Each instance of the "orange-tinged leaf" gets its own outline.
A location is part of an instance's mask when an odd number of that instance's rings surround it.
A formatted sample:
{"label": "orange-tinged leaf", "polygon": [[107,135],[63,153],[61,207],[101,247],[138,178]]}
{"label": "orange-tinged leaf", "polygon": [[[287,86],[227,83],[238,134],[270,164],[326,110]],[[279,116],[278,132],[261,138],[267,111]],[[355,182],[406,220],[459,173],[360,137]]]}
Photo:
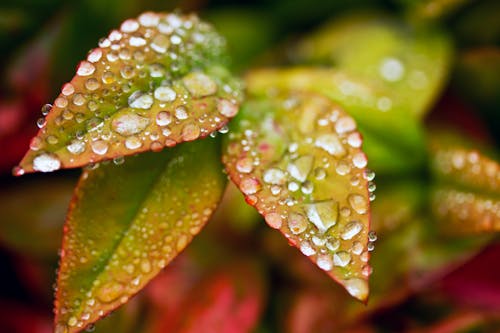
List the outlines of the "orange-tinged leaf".
{"label": "orange-tinged leaf", "polygon": [[369,252],[368,234],[370,226],[370,197],[368,186],[374,175],[366,169],[367,159],[361,149],[362,139],[356,128],[356,122],[339,107],[323,96],[305,93],[290,93],[277,96],[272,100],[261,99],[249,101],[231,125],[232,130],[225,148],[223,159],[227,172],[246,197],[246,201],[262,214],[270,227],[280,230],[290,242],[347,289],[350,294],[365,302],[368,296]]}
{"label": "orange-tinged leaf", "polygon": [[489,232],[490,231],[500,231],[500,165],[498,161],[486,154],[484,149],[479,149],[470,142],[463,142],[463,138],[452,132],[442,132],[434,135],[430,143],[430,150],[432,154],[431,166],[436,180],[432,195],[432,206],[434,214],[441,223],[442,230],[448,234]]}
{"label": "orange-tinged leaf", "polygon": [[161,153],[147,153],[126,159],[123,165],[106,164],[96,169],[84,171],[70,206],[61,256],[56,301],[56,331],[61,332],[76,332],[126,302],[179,253],[202,228],[216,207],[223,193],[225,182],[219,157],[219,145],[212,138],[183,145]]}
{"label": "orange-tinged leaf", "polygon": [[15,173],[20,174],[37,171],[48,172],[63,168],[77,167],[100,161],[151,150],[157,151],[181,142],[195,140],[223,127],[237,113],[240,96],[239,84],[223,66],[225,55],[224,41],[211,26],[201,21],[194,15],[183,16],[172,14],[147,12],[134,19],[124,21],[119,30],[115,30],[99,42],[99,47],[90,51],[86,59],[79,64],[74,79],[64,85],[53,106],[46,106],[43,112],[51,111],[38,124],[41,128]]}

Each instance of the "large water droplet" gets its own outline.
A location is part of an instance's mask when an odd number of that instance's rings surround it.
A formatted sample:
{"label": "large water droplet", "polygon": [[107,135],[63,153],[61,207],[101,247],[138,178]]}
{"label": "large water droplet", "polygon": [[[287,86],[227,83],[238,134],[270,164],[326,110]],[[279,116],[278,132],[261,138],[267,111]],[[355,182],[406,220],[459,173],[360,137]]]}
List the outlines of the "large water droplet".
{"label": "large water droplet", "polygon": [[158,100],[164,102],[171,102],[175,100],[176,98],[176,92],[172,89],[169,87],[163,86],[159,86],[161,87],[156,88],[154,92],[154,97]]}
{"label": "large water droplet", "polygon": [[78,140],[74,140],[66,147],[69,152],[74,155],[78,155],[84,152],[85,150],[85,143],[82,141]]}
{"label": "large water droplet", "polygon": [[259,181],[257,179],[250,177],[245,177],[247,178],[243,178],[240,184],[240,188],[244,194],[249,195],[257,193],[261,189],[261,185]]}
{"label": "large water droplet", "polygon": [[351,260],[351,256],[348,252],[344,251],[338,251],[340,252],[336,252],[333,256],[333,264],[336,266],[343,267],[347,266],[350,262]]}
{"label": "large water droplet", "polygon": [[347,223],[340,237],[344,240],[349,240],[356,236],[361,231],[363,227],[361,223],[357,221],[354,221]]}
{"label": "large water droplet", "polygon": [[107,153],[109,146],[107,142],[103,140],[98,140],[91,143],[91,145],[92,151],[96,154],[100,155],[104,155]]}
{"label": "large water droplet", "polygon": [[308,223],[307,222],[306,218],[302,214],[293,212],[289,214],[288,221],[288,226],[292,233],[296,235],[301,233],[305,231],[307,228]]}
{"label": "large water droplet", "polygon": [[348,200],[351,207],[359,214],[364,214],[367,212],[368,208],[368,203],[366,199],[362,196],[358,194],[351,194],[348,196]]}
{"label": "large water droplet", "polygon": [[152,96],[148,94],[144,93],[140,91],[135,92],[129,96],[128,101],[129,106],[133,108],[146,109],[150,109],[154,101]]}
{"label": "large water droplet", "polygon": [[182,129],[182,133],[181,131],[182,138],[186,141],[192,141],[197,139],[200,135],[200,128],[197,124],[193,123],[187,123]]}
{"label": "large water droplet", "polygon": [[129,136],[125,141],[125,147],[130,150],[132,150],[140,148],[142,145],[142,141],[136,136]]}
{"label": "large water droplet", "polygon": [[324,254],[326,255],[319,255],[317,259],[317,266],[326,271],[330,271],[331,270],[333,266],[333,262],[331,257],[332,256]]}
{"label": "large water droplet", "polygon": [[148,126],[150,121],[148,118],[142,117],[135,113],[126,110],[120,112],[112,121],[111,125],[113,130],[118,133],[124,136],[128,136],[140,133]]}
{"label": "large water droplet", "polygon": [[318,229],[322,234],[326,231],[331,227],[336,224],[338,217],[338,202],[331,200],[319,202],[304,205],[305,210],[308,218]]}
{"label": "large water droplet", "polygon": [[325,134],[318,137],[317,138],[315,142],[315,146],[321,148],[326,151],[331,155],[335,156],[336,157],[341,157],[345,155],[346,151],[344,147],[336,135],[332,134]]}
{"label": "large water droplet", "polygon": [[307,178],[312,168],[314,159],[313,155],[305,155],[298,158],[294,161],[289,163],[287,169],[291,176],[301,182],[304,182]]}
{"label": "large water droplet", "polygon": [[346,290],[353,296],[359,299],[364,300],[368,296],[368,292],[369,290],[367,281],[357,278],[350,278],[352,279],[345,280],[344,283]]}
{"label": "large water droplet", "polygon": [[33,169],[37,171],[44,172],[49,172],[54,171],[60,169],[61,165],[61,163],[59,159],[56,155],[48,153],[43,154],[39,155],[33,159]]}
{"label": "large water droplet", "polygon": [[79,65],[77,71],[77,75],[82,76],[88,76],[93,74],[95,70],[95,67],[90,62],[86,61],[82,61]]}
{"label": "large water droplet", "polygon": [[278,185],[282,185],[286,181],[286,177],[285,172],[278,168],[270,168],[265,171],[263,175],[263,179],[265,183],[269,184]]}
{"label": "large water droplet", "polygon": [[238,110],[238,106],[236,105],[230,101],[223,99],[221,99],[217,101],[217,110],[223,115],[229,118],[233,117],[237,114]]}
{"label": "large water droplet", "polygon": [[267,224],[271,227],[275,229],[280,229],[282,225],[282,219],[279,213],[269,213],[265,216],[265,220]]}
{"label": "large water droplet", "polygon": [[217,85],[215,81],[208,76],[202,73],[196,72],[192,72],[187,75],[183,78],[183,82],[186,87],[193,97],[196,98],[212,95],[216,93],[217,89]]}
{"label": "large water droplet", "polygon": [[156,122],[158,126],[165,126],[169,125],[172,121],[172,116],[169,112],[165,111],[161,111],[157,114],[156,118]]}

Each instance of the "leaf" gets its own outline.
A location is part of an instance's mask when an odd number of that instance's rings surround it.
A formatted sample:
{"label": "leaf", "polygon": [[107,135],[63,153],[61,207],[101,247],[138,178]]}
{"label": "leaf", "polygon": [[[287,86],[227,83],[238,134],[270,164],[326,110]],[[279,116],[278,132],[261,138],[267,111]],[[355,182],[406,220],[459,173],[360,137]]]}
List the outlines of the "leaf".
{"label": "leaf", "polygon": [[225,147],[223,159],[227,172],[246,197],[246,201],[257,209],[271,227],[280,230],[290,242],[347,289],[356,298],[366,302],[368,295],[367,271],[369,255],[367,248],[370,219],[368,183],[375,176],[366,169],[367,158],[360,148],[362,141],[354,120],[339,107],[320,95],[301,93],[290,93],[277,96],[272,100],[261,99],[249,101],[238,116],[231,124],[231,133]]}
{"label": "leaf", "polygon": [[430,28],[420,29],[410,26],[383,13],[371,12],[359,12],[336,18],[297,44],[296,48],[291,53],[298,64],[326,64],[344,72],[357,76],[373,86],[388,89],[386,99],[378,105],[384,109],[393,107],[420,120],[429,111],[434,101],[439,95],[447,79],[452,59],[452,40],[442,31]]}
{"label": "leaf", "polygon": [[211,140],[201,140],[160,153],[148,153],[127,159],[123,165],[108,164],[93,170],[85,170],[76,189],[67,219],[59,272],[55,307],[57,332],[76,332],[126,302],[179,253],[202,228],[215,209],[224,189],[225,178],[221,170],[217,143]]}
{"label": "leaf", "polygon": [[46,118],[39,123],[42,127],[31,143],[30,149],[21,162],[16,175],[35,171],[48,172],[63,168],[77,167],[100,161],[151,150],[158,151],[166,146],[171,147],[181,142],[195,140],[223,127],[237,111],[240,97],[239,84],[222,65],[225,57],[224,41],[210,25],[200,21],[194,16],[146,12],[135,19],[130,19],[123,22],[119,30],[115,30],[99,42],[99,47],[91,51],[86,59],[79,64],[76,75],[69,83],[65,84]]}
{"label": "leaf", "polygon": [[[391,91],[385,88],[375,86],[361,77],[333,69],[310,67],[298,67],[284,70],[274,69],[264,69],[251,71],[246,78],[247,87],[249,94],[257,96],[271,96],[278,91],[290,89],[315,92],[323,94],[346,109],[349,113],[358,123],[360,131],[365,138],[365,150],[370,159],[370,167],[378,172],[389,173],[404,171],[415,169],[423,163],[425,148],[423,131],[418,121],[409,116],[403,107],[390,101]],[[381,110],[380,106],[387,102],[393,106],[388,109]]]}
{"label": "leaf", "polygon": [[466,141],[455,132],[442,132],[435,134],[430,142],[430,148],[432,156],[431,165],[436,182],[432,196],[432,206],[434,214],[439,221],[443,232],[448,234],[473,233],[493,231],[500,231],[500,166],[499,162],[486,154],[480,147],[476,148],[474,143]]}

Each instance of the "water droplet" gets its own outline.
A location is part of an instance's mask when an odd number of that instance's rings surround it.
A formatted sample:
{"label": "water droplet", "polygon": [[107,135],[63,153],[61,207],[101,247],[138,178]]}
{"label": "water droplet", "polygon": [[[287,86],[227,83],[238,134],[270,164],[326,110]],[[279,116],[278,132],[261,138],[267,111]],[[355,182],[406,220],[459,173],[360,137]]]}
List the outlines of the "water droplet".
{"label": "water droplet", "polygon": [[327,240],[326,238],[320,237],[316,235],[315,234],[312,238],[312,241],[314,245],[318,246],[322,246],[326,244]]}
{"label": "water droplet", "polygon": [[44,104],[46,105],[42,106],[41,111],[42,115],[45,116],[49,113],[52,108],[52,105],[50,104]]}
{"label": "water droplet", "polygon": [[322,168],[319,167],[314,170],[314,176],[317,180],[321,180],[325,179],[326,175],[326,171]]}
{"label": "water droplet", "polygon": [[141,14],[138,19],[140,24],[145,27],[153,27],[158,25],[160,17],[159,16],[159,15],[153,12],[146,12],[142,14]]}
{"label": "water droplet", "polygon": [[350,262],[351,260],[351,256],[348,252],[344,251],[338,251],[340,252],[336,252],[333,256],[333,264],[336,266],[343,267],[347,266]]}
{"label": "water droplet", "polygon": [[192,72],[187,75],[182,79],[185,86],[194,98],[198,98],[215,94],[217,90],[217,85],[215,81],[211,78],[203,73],[197,72]]}
{"label": "water droplet", "polygon": [[72,101],[74,105],[78,106],[82,106],[86,101],[85,97],[82,94],[78,93],[74,95]]}
{"label": "water droplet", "polygon": [[363,244],[360,242],[356,241],[352,243],[351,252],[356,255],[360,255],[363,251]]}
{"label": "water droplet", "polygon": [[102,55],[102,50],[98,48],[96,48],[89,52],[88,57],[87,55],[87,60],[92,63],[96,63],[97,62],[101,59]]}
{"label": "water droplet", "polygon": [[55,106],[60,108],[64,108],[68,105],[68,101],[65,97],[61,96],[55,99],[54,104]]}
{"label": "water droplet", "polygon": [[243,173],[250,173],[253,169],[253,159],[248,157],[242,157],[244,158],[240,158],[236,163],[236,168],[238,172]]}
{"label": "water droplet", "polygon": [[347,138],[347,142],[351,147],[356,148],[360,148],[362,144],[362,138],[360,134],[361,133],[355,132],[350,134],[349,134]]}
{"label": "water droplet", "polygon": [[158,34],[160,35],[155,36],[151,44],[151,48],[158,53],[162,54],[166,52],[170,44],[170,41],[168,37],[162,34]]}
{"label": "water droplet", "polygon": [[106,84],[111,84],[116,81],[116,77],[114,73],[109,71],[107,71],[102,74],[102,82]]}
{"label": "water droplet", "polygon": [[288,226],[291,232],[296,235],[301,233],[305,231],[307,227],[308,224],[306,219],[303,214],[293,212],[289,214],[288,221]]}
{"label": "water droplet", "polygon": [[265,216],[265,220],[267,224],[271,227],[275,229],[280,229],[282,225],[282,219],[279,213],[269,213]]}
{"label": "water droplet", "polygon": [[180,120],[184,120],[188,118],[188,114],[186,108],[182,106],[180,106],[175,109],[175,117]]}
{"label": "water droplet", "polygon": [[317,263],[318,267],[326,271],[330,271],[332,269],[333,265],[332,259],[330,255],[319,255],[317,259]]}
{"label": "water droplet", "polygon": [[33,169],[37,171],[44,172],[49,172],[54,171],[60,169],[61,165],[61,163],[59,159],[56,155],[48,153],[43,154],[39,155],[33,159]]}
{"label": "water droplet", "polygon": [[128,19],[121,24],[120,30],[123,32],[129,33],[134,32],[139,29],[139,24],[136,20],[132,19]]}
{"label": "water droplet", "polygon": [[342,134],[349,132],[350,132],[356,129],[356,124],[353,118],[352,118],[348,116],[344,116],[340,118],[339,118],[336,123],[335,125],[335,129],[337,133]]}
{"label": "water droplet", "polygon": [[146,45],[146,41],[143,37],[139,36],[131,36],[129,40],[129,45],[133,47],[140,47]]}
{"label": "water droplet", "polygon": [[163,86],[159,86],[154,92],[154,97],[158,100],[164,102],[171,102],[175,100],[176,98],[176,92],[172,89],[169,87]]}
{"label": "water droplet", "polygon": [[260,183],[257,179],[250,177],[247,177],[243,178],[239,186],[241,190],[245,195],[249,195],[257,193],[261,189],[261,185]]}
{"label": "water droplet", "polygon": [[375,177],[375,172],[371,171],[373,170],[366,169],[364,173],[364,178],[369,181],[373,181]]}
{"label": "water droplet", "polygon": [[374,242],[377,240],[377,236],[375,231],[371,231],[368,233],[368,237],[369,241]]}
{"label": "water droplet", "polygon": [[286,177],[285,172],[278,168],[271,168],[269,169],[268,169],[264,172],[263,177],[264,182],[268,184],[281,185],[286,181]]}
{"label": "water droplet", "polygon": [[326,232],[329,228],[336,224],[338,217],[338,202],[331,200],[319,202],[304,205],[305,210],[308,218],[318,229],[322,233]]}
{"label": "water droplet", "polygon": [[68,96],[74,93],[75,90],[73,85],[71,83],[68,83],[64,84],[62,89],[61,92],[64,96]]}
{"label": "water droplet", "polygon": [[364,214],[367,212],[368,208],[368,203],[366,199],[362,196],[358,194],[350,194],[348,197],[348,201],[351,207],[359,214]]}
{"label": "water droplet", "polygon": [[377,101],[377,108],[381,111],[385,112],[391,109],[392,107],[392,100],[389,98],[384,96],[384,97],[379,98]]}
{"label": "water droplet", "polygon": [[340,175],[345,175],[349,173],[351,169],[349,164],[344,161],[339,161],[336,167],[336,172]]}
{"label": "water droplet", "polygon": [[113,158],[113,163],[116,165],[120,165],[124,163],[125,159],[123,156],[120,156]]}
{"label": "water droplet", "polygon": [[129,96],[128,101],[129,106],[133,108],[146,109],[150,109],[154,101],[152,96],[148,94],[144,93],[140,91],[136,91]]}
{"label": "water droplet", "polygon": [[391,57],[386,57],[388,58],[383,59],[379,69],[380,75],[386,80],[391,82],[395,82],[401,80],[404,74],[405,69],[402,63],[399,59]]}
{"label": "water droplet", "polygon": [[294,182],[289,182],[288,185],[288,190],[292,192],[296,192],[300,187],[298,183]]}
{"label": "water droplet", "polygon": [[161,111],[157,114],[156,118],[156,122],[158,126],[165,126],[169,125],[172,121],[172,116],[169,112],[165,111]]}
{"label": "water droplet", "polygon": [[142,143],[140,139],[136,136],[129,136],[125,141],[125,146],[127,149],[132,150],[140,148],[142,145]]}
{"label": "water droplet", "polygon": [[171,43],[175,45],[178,45],[182,43],[182,38],[177,35],[172,35],[170,38]]}
{"label": "water droplet", "polygon": [[86,61],[82,61],[79,65],[77,71],[77,75],[82,76],[88,76],[93,74],[95,70],[95,67],[90,62]]}
{"label": "water droplet", "polygon": [[238,110],[238,106],[229,101],[224,99],[219,99],[217,102],[217,110],[223,115],[229,118],[233,117],[237,114]]}
{"label": "water droplet", "polygon": [[287,169],[291,176],[301,182],[304,182],[312,169],[314,158],[312,155],[305,155],[300,157],[294,161],[289,163]]}
{"label": "water droplet", "polygon": [[354,221],[347,223],[340,237],[344,240],[349,240],[359,234],[363,227],[361,223],[357,221]]}
{"label": "water droplet", "polygon": [[76,317],[70,317],[68,321],[68,326],[73,327],[77,325],[78,321]]}
{"label": "water droplet", "polygon": [[329,250],[334,251],[336,251],[340,246],[340,241],[338,239],[334,238],[327,241],[326,246]]}
{"label": "water droplet", "polygon": [[135,68],[129,65],[125,65],[120,68],[120,73],[122,77],[123,78],[127,80],[132,79],[136,74]]}
{"label": "water droplet", "polygon": [[140,268],[142,272],[146,274],[150,272],[151,270],[151,264],[149,260],[145,259],[143,259],[140,264]]}
{"label": "water droplet", "polygon": [[350,294],[355,297],[362,300],[366,299],[368,295],[368,285],[366,281],[358,278],[350,278],[352,279],[345,280],[344,283],[346,289],[349,293]]}
{"label": "water droplet", "polygon": [[180,251],[184,249],[188,243],[189,239],[186,235],[181,235],[178,240],[176,246],[177,251]]}
{"label": "water droplet", "polygon": [[320,136],[315,140],[315,146],[321,148],[330,154],[336,157],[341,157],[345,155],[346,151],[344,147],[336,135],[332,134],[324,134]]}
{"label": "water droplet", "polygon": [[303,254],[307,256],[315,255],[316,251],[311,245],[308,241],[305,241],[300,244],[300,249]]}
{"label": "water droplet", "polygon": [[124,291],[124,286],[121,284],[114,281],[107,283],[97,289],[96,293],[96,297],[102,302],[107,303],[111,302],[123,295]]}
{"label": "water droplet", "polygon": [[96,154],[101,155],[105,155],[107,152],[109,147],[107,142],[102,140],[98,140],[91,143],[91,145],[92,151]]}
{"label": "water droplet", "polygon": [[37,127],[41,129],[41,128],[45,127],[46,123],[46,119],[44,118],[40,118],[38,119],[37,120]]}
{"label": "water droplet", "polygon": [[85,143],[79,140],[74,140],[66,147],[69,152],[74,155],[78,155],[84,152],[85,150]]}
{"label": "water droplet", "polygon": [[199,126],[193,123],[187,123],[182,129],[182,133],[181,133],[183,140],[188,141],[192,141],[197,139],[200,135],[200,131],[201,131]]}
{"label": "water droplet", "polygon": [[128,136],[140,133],[148,126],[150,121],[148,118],[142,117],[133,112],[125,111],[121,111],[112,121],[111,126],[114,131],[124,136]]}
{"label": "water droplet", "polygon": [[361,169],[367,166],[367,159],[365,154],[361,152],[358,152],[360,153],[356,153],[353,157],[352,160],[355,167]]}

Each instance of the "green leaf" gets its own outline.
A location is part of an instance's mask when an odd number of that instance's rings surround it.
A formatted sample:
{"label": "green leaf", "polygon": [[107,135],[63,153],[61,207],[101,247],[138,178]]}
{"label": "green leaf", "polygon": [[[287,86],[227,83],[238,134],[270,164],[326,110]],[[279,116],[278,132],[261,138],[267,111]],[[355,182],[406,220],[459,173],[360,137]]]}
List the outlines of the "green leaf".
{"label": "green leaf", "polygon": [[337,18],[300,43],[292,53],[298,63],[326,64],[366,80],[369,85],[387,88],[387,96],[394,109],[419,119],[425,115],[441,92],[448,75],[452,58],[451,40],[444,32],[433,29],[417,29],[386,15],[379,13],[356,13]]}
{"label": "green leaf", "polygon": [[346,288],[350,294],[365,302],[368,296],[368,233],[370,226],[370,203],[368,185],[374,174],[366,169],[367,159],[361,149],[362,139],[356,128],[356,122],[339,107],[323,96],[306,93],[289,93],[276,96],[272,99],[257,99],[249,101],[231,124],[229,139],[226,143],[223,159],[226,169],[232,180],[246,196],[246,201],[258,210],[270,227],[280,230],[290,243],[298,248],[315,263]]}
{"label": "green leaf", "polygon": [[[425,156],[425,146],[422,128],[418,121],[409,116],[403,107],[390,101],[391,91],[385,87],[376,86],[359,76],[348,74],[347,72],[330,69],[310,67],[298,67],[284,70],[272,69],[264,69],[251,71],[246,78],[248,93],[257,96],[271,96],[278,91],[290,89],[316,92],[323,94],[342,106],[358,122],[360,131],[365,138],[365,150],[370,159],[370,167],[379,173],[391,173],[415,169],[423,163]],[[386,109],[384,105],[388,102],[392,106]],[[383,111],[379,106],[384,106]]]}
{"label": "green leaf", "polygon": [[487,149],[465,140],[455,132],[441,132],[433,135],[430,141],[430,150],[432,155],[431,166],[436,182],[432,196],[432,205],[433,211],[443,231],[448,234],[473,233],[493,231],[500,231],[500,162],[487,154]]}
{"label": "green leaf", "polygon": [[158,151],[166,146],[171,147],[181,142],[196,140],[221,128],[236,114],[241,96],[239,84],[223,66],[225,57],[225,42],[211,26],[201,21],[195,15],[183,16],[172,14],[146,12],[135,19],[130,19],[123,22],[119,30],[113,30],[107,38],[101,39],[98,48],[92,50],[86,59],[79,64],[76,75],[70,82],[64,85],[53,106],[45,107],[44,112],[50,110],[45,120],[41,118],[39,134],[31,141],[30,149],[21,162],[16,174],[35,171],[48,172],[63,168],[77,167],[105,160],[151,150]]}
{"label": "green leaf", "polygon": [[225,185],[225,178],[219,158],[219,146],[211,138],[183,145],[161,153],[147,153],[126,159],[123,165],[106,164],[94,170],[86,170],[82,175],[71,205],[66,224],[59,273],[56,300],[56,323],[58,332],[75,332],[103,316],[108,312],[125,303],[180,252],[202,228],[215,209],[222,195]]}

